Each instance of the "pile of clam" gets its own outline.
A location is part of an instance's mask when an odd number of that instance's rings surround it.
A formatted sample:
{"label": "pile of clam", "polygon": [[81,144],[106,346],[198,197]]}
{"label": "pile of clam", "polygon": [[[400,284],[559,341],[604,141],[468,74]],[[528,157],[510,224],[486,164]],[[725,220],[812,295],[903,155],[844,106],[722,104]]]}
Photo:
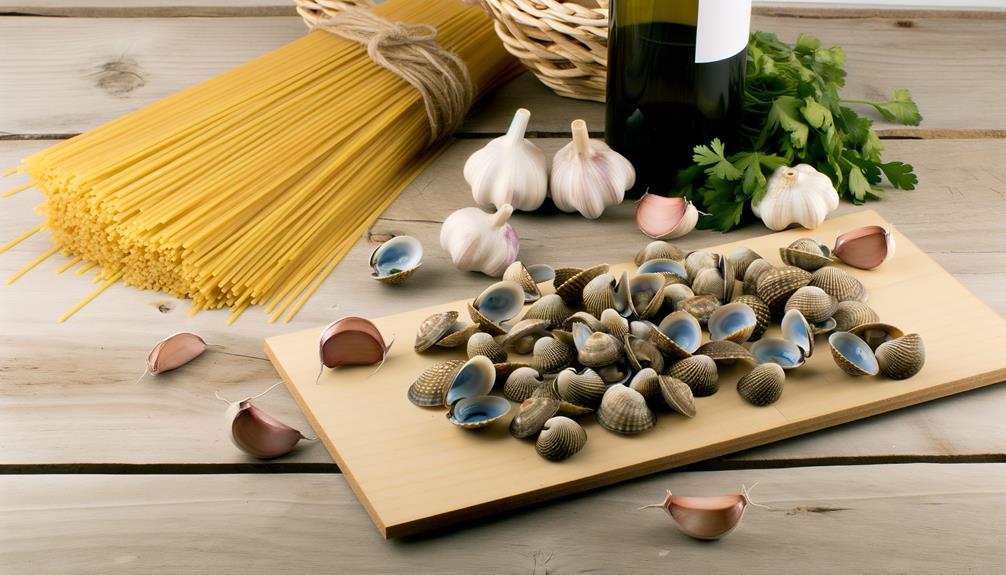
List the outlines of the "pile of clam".
{"label": "pile of clam", "polygon": [[[834,265],[832,250],[812,239],[800,239],[779,250],[784,266],[775,266],[748,248],[738,248],[727,256],[703,251],[688,252],[662,240],[649,244],[636,255],[637,273],[612,274],[607,264],[583,269],[512,264],[501,281],[488,287],[466,306],[470,321],[460,319],[457,311],[445,311],[426,318],[417,331],[415,351],[464,346],[468,359],[443,360],[426,369],[408,389],[409,400],[421,407],[448,406],[447,420],[465,429],[483,428],[509,415],[512,401],[520,406],[509,426],[513,437],[535,439],[535,449],[544,458],[559,462],[584,448],[588,435],[576,419],[592,413],[601,427],[619,434],[637,434],[655,427],[660,412],[696,416],[696,397],[710,396],[720,390],[719,366],[745,361],[753,367],[736,382],[739,396],[757,407],[772,404],[781,398],[787,370],[799,368],[814,352],[815,336],[826,334],[835,363],[849,375],[883,375],[896,380],[913,376],[926,360],[921,338],[880,322],[879,315],[866,304],[867,290],[854,276]],[[779,320],[781,337],[762,337],[774,320]],[[891,238],[884,235],[884,258],[894,250]],[[543,294],[540,286],[550,281],[555,293]],[[879,264],[877,254],[870,253],[871,268]]]}

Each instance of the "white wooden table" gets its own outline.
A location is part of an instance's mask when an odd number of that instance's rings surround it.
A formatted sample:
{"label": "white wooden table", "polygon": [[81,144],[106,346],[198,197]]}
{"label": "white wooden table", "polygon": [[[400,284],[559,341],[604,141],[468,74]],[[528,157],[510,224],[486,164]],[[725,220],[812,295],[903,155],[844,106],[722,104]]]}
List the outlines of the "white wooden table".
{"label": "white wooden table", "polygon": [[[448,211],[471,202],[460,173],[464,159],[488,137],[502,132],[515,106],[533,110],[531,130],[548,154],[564,143],[570,120],[583,116],[596,131],[602,127],[602,105],[559,99],[525,74],[491,96],[474,111],[458,140],[393,204],[290,325],[270,325],[253,310],[227,329],[223,312],[186,317],[187,304],[159,294],[115,286],[63,326],[54,320],[92,288],[90,276],[51,275],[62,262],[54,257],[0,294],[0,573],[264,573],[269,571],[380,573],[654,573],[706,571],[756,573],[1000,573],[1006,561],[1006,386],[995,386],[493,519],[447,532],[399,541],[381,540],[321,444],[306,444],[288,457],[266,462],[250,459],[230,446],[215,391],[233,399],[254,394],[278,379],[262,352],[263,337],[322,324],[344,314],[379,315],[462,297],[484,286],[485,278],[454,272],[435,238]],[[753,24],[791,41],[803,30],[847,48],[850,77],[846,97],[878,97],[910,87],[927,119],[919,129],[880,125],[889,157],[913,163],[921,179],[918,191],[890,193],[875,207],[1002,315],[1006,310],[1006,55],[1006,12],[942,12],[760,8]],[[299,37],[304,27],[283,0],[89,0],[1,1],[0,18],[0,167]],[[631,204],[596,222],[555,215],[518,214],[524,259],[568,265],[625,260],[646,242],[633,225]],[[682,493],[719,493],[757,482],[756,499],[772,510],[752,509],[741,530],[715,545],[681,537],[661,513],[636,511],[636,506],[660,500],[666,487]],[[402,289],[387,289],[369,280],[366,259],[375,242],[402,233],[418,236],[429,249],[422,273]],[[185,329],[226,347],[186,369],[133,385],[149,347],[163,335]],[[31,190],[0,203],[0,244],[35,224],[38,193]],[[0,275],[7,277],[47,249],[49,239],[38,235],[0,257]],[[293,425],[308,427],[293,401],[281,387],[259,403]],[[714,233],[694,232],[679,242],[689,248],[720,242]],[[753,225],[730,236],[737,239],[765,232]]]}

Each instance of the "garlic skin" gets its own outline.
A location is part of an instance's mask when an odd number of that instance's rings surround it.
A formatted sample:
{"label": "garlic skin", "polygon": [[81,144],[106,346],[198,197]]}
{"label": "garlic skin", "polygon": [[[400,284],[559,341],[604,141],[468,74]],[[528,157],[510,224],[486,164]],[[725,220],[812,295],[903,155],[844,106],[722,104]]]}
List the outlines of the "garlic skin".
{"label": "garlic skin", "polygon": [[685,235],[693,230],[697,224],[699,213],[694,204],[682,197],[668,197],[647,193],[638,202],[636,214],[637,225],[644,234],[653,239],[674,239]]}
{"label": "garlic skin", "polygon": [[471,188],[475,204],[486,210],[508,204],[519,210],[532,211],[539,208],[546,198],[548,179],[544,152],[524,137],[530,115],[528,109],[520,108],[516,113],[506,134],[491,141],[485,146],[471,155],[466,162],[463,170],[464,178]]}
{"label": "garlic skin", "polygon": [[808,229],[814,229],[825,219],[827,215],[838,207],[839,197],[829,177],[819,172],[808,164],[800,164],[793,167],[784,166],[777,169],[768,180],[766,193],[760,202],[751,204],[754,215],[761,218],[766,226],[773,231],[782,231],[794,223]]}
{"label": "garlic skin", "polygon": [[514,229],[508,222],[513,212],[513,206],[504,203],[495,214],[491,214],[474,207],[462,208],[452,213],[444,222],[441,229],[440,240],[441,247],[449,253],[454,264],[459,269],[465,271],[477,271],[492,277],[501,277],[504,272],[517,258],[520,247],[519,239]]}
{"label": "garlic skin", "polygon": [[607,207],[621,203],[624,198],[624,192],[635,184],[635,172],[630,162],[602,141],[590,139],[586,123],[579,118],[571,123],[572,141],[557,152],[553,159],[550,181],[550,195],[557,208],[565,212],[577,212],[589,219],[598,219]]}
{"label": "garlic skin", "polygon": [[312,440],[317,439],[305,436],[299,431],[280,421],[263,410],[254,405],[253,401],[277,387],[279,382],[255,396],[235,402],[231,402],[216,394],[217,398],[228,403],[226,414],[230,438],[235,447],[248,454],[261,459],[270,459],[284,455],[292,451],[301,440]]}

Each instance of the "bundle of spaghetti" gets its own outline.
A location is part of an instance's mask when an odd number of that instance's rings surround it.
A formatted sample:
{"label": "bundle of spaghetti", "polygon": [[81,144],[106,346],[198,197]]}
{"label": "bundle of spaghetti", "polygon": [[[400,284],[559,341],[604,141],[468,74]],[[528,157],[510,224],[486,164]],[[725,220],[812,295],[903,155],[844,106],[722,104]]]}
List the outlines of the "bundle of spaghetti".
{"label": "bundle of spaghetti", "polygon": [[[101,286],[61,318],[61,322],[115,282],[192,299],[192,311],[230,307],[232,323],[248,306],[264,305],[271,321],[291,319],[376,218],[443,147],[428,145],[431,131],[421,94],[404,80],[371,61],[364,46],[321,30],[313,33],[221,75],[29,157],[18,167],[46,197],[38,209],[46,221],[23,236],[44,229],[50,230],[56,246],[26,268],[59,251],[86,267],[98,266]],[[389,21],[433,25],[437,43],[464,61],[476,94],[484,93],[515,73],[515,63],[496,39],[491,20],[479,9],[454,0],[388,0],[372,10]]]}

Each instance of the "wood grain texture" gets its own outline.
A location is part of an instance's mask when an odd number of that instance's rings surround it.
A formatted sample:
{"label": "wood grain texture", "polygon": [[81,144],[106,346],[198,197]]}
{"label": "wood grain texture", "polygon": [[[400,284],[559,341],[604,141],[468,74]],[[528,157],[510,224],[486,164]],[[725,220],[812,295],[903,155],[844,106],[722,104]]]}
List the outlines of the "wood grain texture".
{"label": "wood grain texture", "polygon": [[[474,571],[498,574],[628,573],[653,574],[707,572],[756,575],[779,574],[912,573],[993,575],[1001,572],[1006,523],[1000,520],[1006,508],[1005,465],[936,465],[917,464],[694,473],[666,473],[425,538],[383,541],[373,530],[342,477],[322,475],[76,476],[0,476],[0,559],[10,573],[56,574],[75,573],[200,573],[253,575],[279,572],[468,575]],[[662,499],[666,488],[680,494],[727,494],[758,482],[752,497],[772,510],[750,507],[739,529],[715,544],[684,537],[661,510],[638,511],[636,507]]]}
{"label": "wood grain texture", "polygon": [[[436,242],[440,222],[449,211],[470,204],[470,196],[459,173],[464,160],[479,144],[476,140],[456,143],[399,198],[372,230],[375,237],[406,233],[419,237],[427,248],[423,271],[399,289],[376,285],[368,276],[366,261],[375,243],[364,237],[290,325],[268,325],[261,314],[251,309],[234,327],[225,328],[226,313],[204,312],[190,319],[185,314],[189,304],[159,294],[115,286],[64,325],[54,320],[93,289],[90,278],[68,272],[58,277],[51,275],[66,259],[55,256],[11,286],[0,285],[0,325],[17,327],[0,335],[0,436],[13,438],[0,443],[0,466],[19,469],[42,465],[73,467],[88,462],[112,471],[133,465],[174,466],[222,464],[242,468],[333,464],[320,443],[307,443],[280,461],[258,463],[235,450],[224,436],[223,405],[212,398],[215,390],[230,398],[250,397],[278,380],[269,362],[210,352],[187,369],[132,384],[142,371],[142,359],[152,344],[169,333],[188,329],[227,346],[224,352],[262,357],[261,338],[322,324],[344,314],[380,315],[474,294],[488,282],[482,275],[457,273]],[[1006,141],[888,141],[888,156],[916,164],[921,180],[918,191],[892,193],[874,208],[917,241],[920,246],[1000,314],[1006,314],[1006,241],[1001,232],[1002,213],[1006,212],[1006,166],[986,159],[1006,155]],[[783,464],[791,460],[884,460],[903,457],[979,457],[1004,453],[1006,388],[993,387],[735,455],[733,464]],[[632,223],[632,205],[626,205],[597,223],[566,215],[516,215],[526,261],[584,265],[596,258],[618,262],[646,243]],[[0,202],[0,243],[4,243],[39,221],[31,209],[40,199],[32,189]],[[50,247],[49,239],[39,234],[0,257],[0,277],[6,278]],[[297,427],[308,428],[308,423],[284,388],[262,398],[260,405]],[[44,147],[46,142],[0,142],[0,168]],[[697,230],[679,242],[690,248],[719,243],[726,237]],[[603,228],[607,240],[592,245],[589,254],[578,247]],[[727,237],[741,239],[765,232],[760,226],[748,226]],[[539,142],[550,155],[563,143],[559,139]],[[3,190],[23,182],[23,175],[3,179]],[[856,209],[843,203],[840,214]]]}
{"label": "wood grain texture", "polygon": [[[302,23],[295,17],[130,19],[127,27],[113,19],[0,17],[0,41],[5,57],[0,63],[0,79],[5,85],[4,105],[0,110],[0,134],[67,134],[87,130],[275,48],[305,33]],[[1006,89],[1006,44],[1000,41],[1003,19],[996,17],[909,18],[890,16],[823,18],[782,12],[754,17],[753,28],[778,32],[788,42],[804,31],[819,35],[825,44],[841,44],[847,51],[849,83],[843,94],[846,98],[887,98],[897,88],[911,88],[926,119],[920,128],[901,128],[878,122],[881,133],[937,137],[947,130],[959,137],[1006,135],[1006,111],[998,104],[997,95]],[[596,132],[603,128],[603,105],[560,98],[526,74],[486,99],[473,113],[462,131],[468,134],[502,133],[514,108],[522,106],[532,110],[531,133],[566,133],[571,120],[582,116]]]}

